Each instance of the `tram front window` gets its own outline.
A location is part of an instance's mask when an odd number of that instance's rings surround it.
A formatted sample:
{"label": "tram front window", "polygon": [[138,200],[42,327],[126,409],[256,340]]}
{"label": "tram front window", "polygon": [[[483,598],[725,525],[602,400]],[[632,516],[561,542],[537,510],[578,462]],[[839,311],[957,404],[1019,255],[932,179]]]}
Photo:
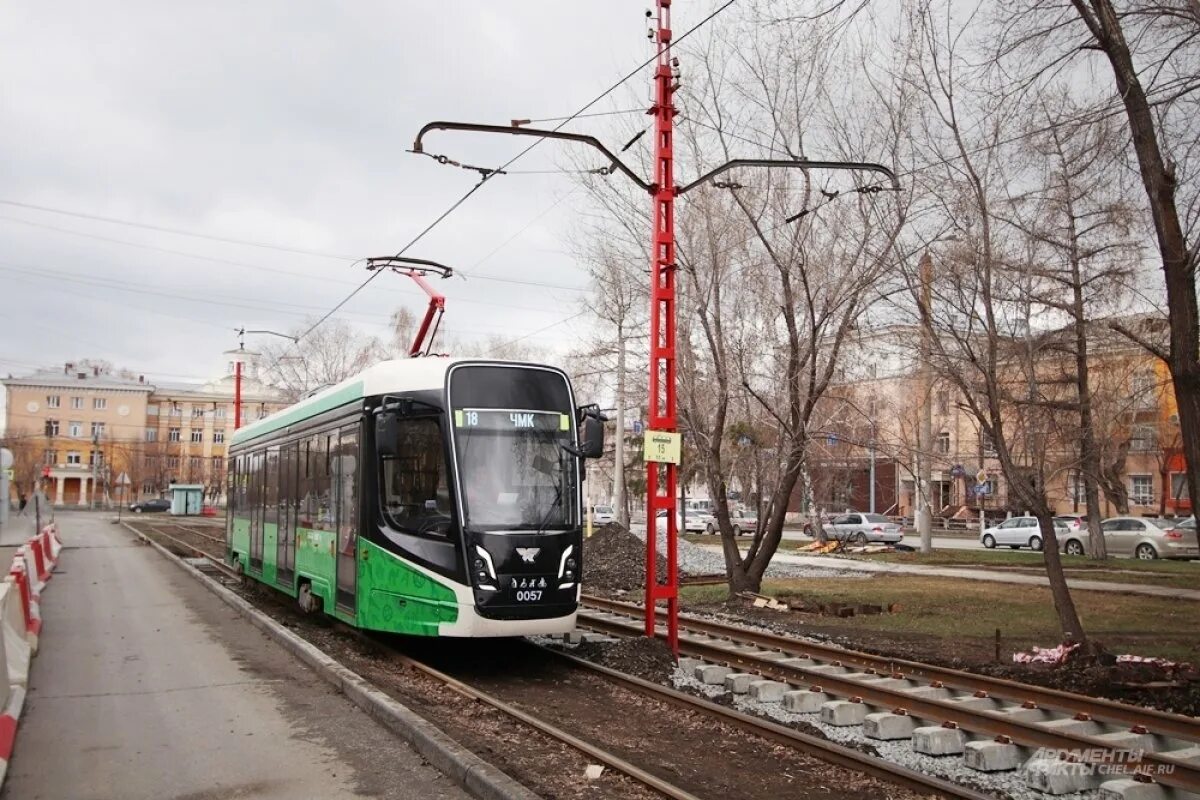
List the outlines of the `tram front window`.
{"label": "tram front window", "polygon": [[441,431],[437,420],[433,418],[414,418],[401,421],[398,425],[398,455],[384,457],[381,462],[383,506],[391,524],[398,529],[412,532],[444,535],[450,532],[452,521],[452,506]]}
{"label": "tram front window", "polygon": [[454,410],[457,460],[465,504],[464,516],[469,527],[478,530],[564,530],[571,527],[576,517],[575,458],[562,449],[562,445],[573,443],[569,416],[556,412],[465,408]]}

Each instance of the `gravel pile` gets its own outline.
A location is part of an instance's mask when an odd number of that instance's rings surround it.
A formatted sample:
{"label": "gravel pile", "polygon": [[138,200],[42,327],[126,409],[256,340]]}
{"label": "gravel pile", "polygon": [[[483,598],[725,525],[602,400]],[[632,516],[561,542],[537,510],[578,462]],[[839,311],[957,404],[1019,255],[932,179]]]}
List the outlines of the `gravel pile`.
{"label": "gravel pile", "polygon": [[[723,554],[715,550],[709,550],[679,537],[677,544],[677,554],[680,573],[687,575],[708,575],[725,573],[725,563]],[[766,571],[766,577],[791,578],[867,577],[868,573],[858,571],[780,563],[776,562],[769,565]],[[659,532],[657,543],[660,552],[666,549],[666,532]],[[634,531],[633,535],[641,541],[644,549],[645,531]],[[719,544],[719,537],[714,537],[714,542]]]}
{"label": "gravel pile", "polygon": [[[645,540],[639,538],[616,524],[609,524],[594,531],[591,537],[585,539],[583,547],[583,584],[585,590],[600,589],[623,591],[635,590],[645,586]],[[666,560],[660,555],[658,559],[658,574],[666,573]]]}

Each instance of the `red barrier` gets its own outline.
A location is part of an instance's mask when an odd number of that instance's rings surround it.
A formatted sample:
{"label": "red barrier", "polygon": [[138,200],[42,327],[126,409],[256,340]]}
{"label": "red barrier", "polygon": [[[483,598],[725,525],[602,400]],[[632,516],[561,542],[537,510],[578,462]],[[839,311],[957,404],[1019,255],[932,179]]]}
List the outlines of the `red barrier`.
{"label": "red barrier", "polygon": [[33,606],[33,599],[32,592],[24,566],[20,563],[14,562],[9,574],[13,579],[18,588],[22,602],[22,610],[27,632],[35,636],[39,635],[41,625],[40,614],[35,617]]}
{"label": "red barrier", "polygon": [[33,553],[37,579],[40,583],[45,583],[50,576],[50,572],[47,566],[41,538],[35,536],[30,539],[28,545]]}

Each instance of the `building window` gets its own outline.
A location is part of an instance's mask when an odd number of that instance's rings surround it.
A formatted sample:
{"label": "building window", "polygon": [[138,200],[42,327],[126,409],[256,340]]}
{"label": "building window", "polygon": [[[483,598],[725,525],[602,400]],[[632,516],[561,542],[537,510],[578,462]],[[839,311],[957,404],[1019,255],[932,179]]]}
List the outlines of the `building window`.
{"label": "building window", "polygon": [[159,416],[159,407],[156,405],[147,405],[147,416]]}
{"label": "building window", "polygon": [[949,409],[949,392],[944,390],[937,393],[937,410],[939,415],[948,415]]}
{"label": "building window", "polygon": [[981,448],[984,455],[996,455],[996,448],[995,443],[991,435],[985,430],[980,429],[980,438]]}
{"label": "building window", "polygon": [[192,456],[189,460],[189,467],[192,477],[198,477],[203,469],[203,461],[202,457]]}
{"label": "building window", "polygon": [[83,397],[71,397],[71,409],[79,410],[83,408]]}
{"label": "building window", "polygon": [[1157,446],[1157,431],[1155,425],[1133,425],[1130,430],[1130,450],[1143,452],[1156,450]]}
{"label": "building window", "polygon": [[82,435],[83,423],[80,421],[69,421],[68,434],[71,437],[79,437]]}
{"label": "building window", "polygon": [[89,458],[88,462],[89,466],[103,465],[104,461],[104,456],[103,451],[91,450],[89,453]]}
{"label": "building window", "polygon": [[1153,477],[1149,475],[1132,475],[1130,478],[1130,502],[1135,505],[1139,505],[1148,506],[1153,504]]}
{"label": "building window", "polygon": [[200,406],[193,406],[191,410],[193,418],[203,418],[205,415],[205,409]]}
{"label": "building window", "polygon": [[166,465],[167,469],[176,470],[179,466],[179,456],[166,456]]}
{"label": "building window", "polygon": [[169,416],[177,417],[182,416],[182,411],[180,406],[176,403],[172,403],[169,410]]}
{"label": "building window", "polygon": [[198,428],[194,428],[190,430],[190,441],[193,443],[201,443],[203,440],[203,429]]}
{"label": "building window", "polygon": [[1085,487],[1082,473],[1077,470],[1072,470],[1068,473],[1067,484],[1067,488],[1068,498],[1073,502],[1085,502]]}
{"label": "building window", "polygon": [[1134,408],[1142,410],[1155,408],[1158,391],[1158,382],[1153,372],[1143,370],[1135,373],[1131,376],[1129,385],[1131,400]]}
{"label": "building window", "polygon": [[142,486],[142,494],[153,494],[156,490],[155,484],[151,481],[145,481]]}
{"label": "building window", "polygon": [[51,449],[44,450],[42,463],[45,467],[57,464],[57,454],[55,450]]}
{"label": "building window", "polygon": [[173,427],[168,429],[168,442],[181,442],[181,429],[177,427]]}
{"label": "building window", "polygon": [[105,433],[105,422],[91,422],[91,434],[93,438],[103,437]]}
{"label": "building window", "polygon": [[45,435],[49,437],[57,436],[59,433],[59,420],[47,419],[44,426]]}
{"label": "building window", "polygon": [[61,403],[61,399],[59,395],[47,395],[47,407],[53,409],[60,408]]}
{"label": "building window", "polygon": [[145,442],[155,442],[157,439],[157,429],[150,428],[145,431]]}
{"label": "building window", "polygon": [[103,397],[97,397],[93,399],[93,410],[106,410],[107,406],[107,399]]}
{"label": "building window", "polygon": [[81,457],[79,452],[75,451],[68,451],[66,461],[67,465],[79,465],[81,462]]}
{"label": "building window", "polygon": [[226,419],[226,409],[223,405],[215,410],[214,414],[217,419]]}
{"label": "building window", "polygon": [[938,434],[936,446],[939,453],[946,454],[950,453],[950,435],[948,431],[943,431]]}
{"label": "building window", "polygon": [[223,444],[225,439],[225,431],[222,429],[217,429],[213,431],[213,444]]}

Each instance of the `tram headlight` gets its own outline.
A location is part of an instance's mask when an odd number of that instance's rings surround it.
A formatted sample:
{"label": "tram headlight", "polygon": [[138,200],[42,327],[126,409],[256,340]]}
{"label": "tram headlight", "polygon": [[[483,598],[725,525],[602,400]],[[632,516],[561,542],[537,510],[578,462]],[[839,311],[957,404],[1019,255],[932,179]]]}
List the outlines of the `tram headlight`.
{"label": "tram headlight", "polygon": [[480,572],[484,572],[485,566],[485,562],[479,557],[475,558],[473,563],[474,569]]}
{"label": "tram headlight", "polygon": [[576,559],[572,557],[570,557],[565,561],[567,569],[572,571],[576,568],[577,564]]}

